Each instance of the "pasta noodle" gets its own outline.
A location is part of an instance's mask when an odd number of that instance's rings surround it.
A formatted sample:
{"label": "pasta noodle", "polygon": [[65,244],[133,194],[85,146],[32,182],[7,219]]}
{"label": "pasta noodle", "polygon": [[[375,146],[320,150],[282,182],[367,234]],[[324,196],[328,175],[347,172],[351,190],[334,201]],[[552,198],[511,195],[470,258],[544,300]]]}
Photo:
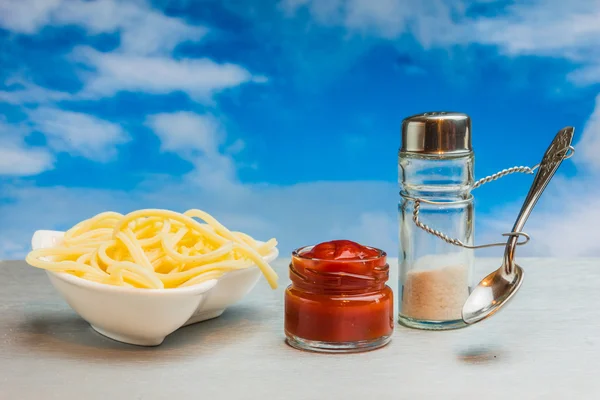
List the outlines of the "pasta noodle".
{"label": "pasta noodle", "polygon": [[263,243],[244,233],[231,231],[206,212],[193,209],[182,214],[173,211],[158,209],[143,209],[124,215],[113,212],[101,213],[74,226],[65,233],[61,244],[57,247],[33,250],[26,256],[26,261],[32,266],[56,272],[64,272],[92,281],[112,285],[142,288],[163,289],[192,286],[221,276],[227,272],[257,266],[273,289],[277,288],[278,275],[264,259],[277,245],[275,238]]}

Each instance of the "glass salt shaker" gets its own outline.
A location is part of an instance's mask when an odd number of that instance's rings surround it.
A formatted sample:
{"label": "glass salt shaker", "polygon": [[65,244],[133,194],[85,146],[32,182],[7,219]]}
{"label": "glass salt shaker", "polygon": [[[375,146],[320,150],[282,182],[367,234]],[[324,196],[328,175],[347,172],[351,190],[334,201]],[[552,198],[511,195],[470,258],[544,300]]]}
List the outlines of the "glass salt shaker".
{"label": "glass salt shaker", "polygon": [[[447,241],[457,240],[468,246],[473,245],[474,227],[474,209],[471,191],[474,181],[474,156],[471,143],[471,119],[466,113],[436,112],[411,116],[403,120],[398,164],[400,190],[399,217],[399,237],[400,241],[399,264],[399,323],[414,328],[433,330],[455,329],[465,326],[461,316],[462,307],[471,291],[474,254],[472,249],[454,245]],[[426,231],[432,227],[446,234],[447,242]]]}

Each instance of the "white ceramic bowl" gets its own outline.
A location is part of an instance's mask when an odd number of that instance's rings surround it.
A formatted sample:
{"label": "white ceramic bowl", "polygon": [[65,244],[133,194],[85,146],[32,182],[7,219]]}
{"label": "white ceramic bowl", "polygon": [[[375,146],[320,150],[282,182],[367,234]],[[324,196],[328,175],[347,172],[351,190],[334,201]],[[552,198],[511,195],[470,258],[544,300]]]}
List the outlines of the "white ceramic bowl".
{"label": "white ceramic bowl", "polygon": [[[144,346],[155,346],[161,344],[166,336],[181,327],[220,316],[226,308],[237,302],[253,289],[262,274],[257,265],[246,269],[228,272],[219,278],[190,287],[167,289],[141,289],[106,285],[86,280],[70,274],[47,271],[51,283],[73,309],[99,333],[112,339],[126,343]],[[32,249],[49,248],[59,245],[65,232],[41,230],[35,232],[32,241]],[[263,258],[269,263],[277,258],[279,250],[275,249]]]}

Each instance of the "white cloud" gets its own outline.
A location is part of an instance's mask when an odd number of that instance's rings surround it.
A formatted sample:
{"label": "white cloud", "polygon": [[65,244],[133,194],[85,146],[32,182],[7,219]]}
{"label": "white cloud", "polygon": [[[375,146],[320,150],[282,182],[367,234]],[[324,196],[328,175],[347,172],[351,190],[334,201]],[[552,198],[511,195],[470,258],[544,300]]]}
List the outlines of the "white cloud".
{"label": "white cloud", "polygon": [[243,189],[237,178],[237,167],[231,153],[220,149],[225,140],[225,134],[218,120],[212,115],[201,115],[189,112],[160,113],[147,118],[147,124],[161,140],[161,150],[175,153],[187,160],[194,165],[194,170],[186,176],[187,180],[197,186],[219,192],[221,196],[236,195]]}
{"label": "white cloud", "polygon": [[590,84],[594,84],[600,82],[600,58],[591,65],[579,68],[572,72],[567,75],[567,78],[572,82],[578,85],[584,86]]}
{"label": "white cloud", "polygon": [[[31,0],[19,2],[11,1],[0,6],[6,13],[0,15],[0,27],[27,34],[37,33],[44,26],[79,25],[92,34],[107,32],[120,32],[121,45],[114,51],[105,53],[86,46],[76,48],[72,55],[73,59],[90,67],[82,73],[84,87],[80,92],[72,94],[47,89],[21,79],[8,79],[6,84],[19,84],[19,89],[0,91],[0,100],[27,108],[39,107],[25,111],[29,117],[27,132],[38,129],[47,139],[47,148],[30,148],[21,142],[3,146],[4,159],[1,174],[33,174],[51,168],[54,160],[51,152],[63,152],[101,162],[111,161],[116,155],[118,146],[128,141],[129,137],[119,125],[86,114],[63,110],[48,104],[66,100],[73,101],[110,96],[120,91],[135,91],[160,94],[182,91],[198,101],[210,102],[215,93],[251,81],[262,83],[267,82],[265,77],[253,75],[242,67],[232,64],[219,64],[209,59],[174,59],[170,55],[178,43],[188,40],[198,40],[206,34],[206,28],[189,25],[181,19],[169,17],[152,9],[143,1],[57,1],[44,4]],[[244,147],[241,140],[223,154],[218,147],[220,143],[217,120],[208,116],[184,119],[185,113],[177,116],[178,121],[166,135],[165,114],[155,121],[157,131],[161,135],[163,151],[178,151],[196,167],[187,178],[207,187],[220,187],[232,191],[238,188],[235,164],[230,155]],[[15,166],[14,161],[27,158],[37,161],[19,165],[29,165],[28,170]],[[205,152],[204,157],[193,157],[189,149]]]}
{"label": "white cloud", "polygon": [[599,44],[600,26],[597,21],[600,17],[600,4],[595,1],[579,0],[568,2],[549,0],[514,4],[509,7],[505,15],[492,18],[479,18],[475,26],[475,32],[479,35],[472,37],[473,41],[497,45],[510,54],[527,54],[569,57],[574,60],[584,59],[589,56],[588,51]]}
{"label": "white cloud", "polygon": [[230,156],[219,153],[198,158],[192,161],[196,169],[186,177],[197,185],[206,189],[212,189],[221,196],[236,196],[247,189],[239,181],[237,175],[237,166],[234,160]]}
{"label": "white cloud", "polygon": [[435,47],[449,48],[456,45],[481,44],[498,47],[506,56],[532,55],[566,59],[579,65],[579,69],[567,77],[576,84],[591,84],[600,82],[600,5],[599,1],[577,0],[566,2],[560,0],[517,2],[507,5],[502,12],[492,17],[479,16],[471,17],[466,12],[471,5],[490,1],[459,1],[447,2],[436,0],[413,1],[407,0],[383,0],[379,1],[361,0],[283,0],[282,7],[287,16],[294,15],[301,9],[307,9],[315,21],[325,26],[344,27],[349,33],[370,35],[386,39],[396,39],[405,34],[413,35],[424,48]]}
{"label": "white cloud", "polygon": [[180,43],[188,40],[193,41],[198,41],[204,37],[208,30],[206,28],[193,26],[183,23],[178,19],[167,17],[162,14],[153,12],[140,15],[138,20],[127,20],[121,36],[121,49],[124,53],[131,54],[166,54],[173,50]]}
{"label": "white cloud", "polygon": [[62,0],[5,0],[0,3],[0,26],[6,29],[17,32],[30,34],[35,32],[50,21],[51,16],[51,12],[58,8]]}
{"label": "white cloud", "polygon": [[[447,16],[446,11],[446,7],[430,8],[428,14],[424,13],[424,5],[427,6],[428,1],[415,2],[391,0],[385,0],[376,2],[372,2],[363,0],[352,0],[345,3],[346,11],[344,18],[344,25],[349,28],[365,32],[375,32],[386,38],[394,38],[405,32],[411,23],[418,23],[425,18],[430,18],[437,21],[438,26],[444,23]],[[435,25],[432,25],[427,28],[435,30]]]}
{"label": "white cloud", "polygon": [[231,144],[226,148],[226,153],[234,155],[240,153],[245,149],[246,145],[246,144],[243,140],[238,138]]}
{"label": "white cloud", "polygon": [[218,120],[211,115],[201,115],[189,112],[178,112],[176,113],[164,113],[153,115],[148,118],[147,123],[161,140],[161,148],[163,151],[180,152],[187,153],[193,150],[198,150],[206,154],[212,154],[218,152],[218,147],[221,141],[220,136],[220,128]]}
{"label": "white cloud", "polygon": [[9,176],[27,176],[36,175],[54,167],[54,158],[52,154],[45,149],[28,146],[24,141],[27,130],[26,126],[12,125],[8,124],[0,120],[0,175]]}
{"label": "white cloud", "polygon": [[[43,3],[36,0],[12,0],[0,7],[0,26],[21,33],[35,33],[45,26],[79,25],[91,33],[118,32],[120,36],[120,45],[115,51],[104,53],[88,47],[76,48],[73,58],[96,70],[82,73],[85,83],[83,92],[77,94],[77,98],[110,96],[121,90],[155,93],[166,93],[182,91],[199,100],[208,101],[213,93],[251,81],[264,84],[266,77],[254,76],[242,67],[232,64],[218,64],[209,59],[175,59],[170,56],[177,45],[186,41],[198,41],[208,33],[205,27],[191,25],[180,19],[167,16],[149,7],[146,2],[106,0],[100,1],[67,0]],[[12,103],[22,104],[39,100],[56,101],[68,98],[66,94],[53,92],[37,87],[0,93],[0,97]]]}
{"label": "white cloud", "polygon": [[55,101],[110,96],[120,91],[137,91],[160,94],[182,91],[199,101],[209,102],[216,92],[248,82],[265,83],[265,76],[254,76],[241,66],[226,63],[220,64],[205,58],[175,59],[170,56],[177,45],[184,42],[201,40],[208,31],[205,27],[191,25],[181,19],[167,16],[161,12],[153,9],[144,1],[121,1],[111,0],[95,1],[73,0],[53,1],[45,3],[34,0],[12,0],[0,6],[0,26],[19,33],[34,34],[45,26],[77,25],[86,29],[91,34],[119,32],[120,44],[113,52],[101,52],[86,46],[76,48],[72,58],[95,70],[90,73],[89,68],[80,73],[85,83],[83,91],[72,96],[64,93],[55,92],[31,85],[24,89],[0,92],[0,98],[14,104]]}
{"label": "white cloud", "polygon": [[406,32],[410,32],[425,46],[431,43],[444,44],[480,43],[498,45],[509,54],[561,55],[575,59],[589,56],[588,51],[598,45],[600,26],[597,22],[600,17],[600,5],[597,1],[579,0],[565,2],[560,0],[517,2],[507,5],[502,12],[493,17],[478,16],[474,17],[467,16],[467,10],[478,3],[491,3],[485,0],[444,2],[437,0],[426,0],[417,2],[409,0],[383,0],[379,1],[359,0],[283,0],[282,7],[289,16],[305,7],[317,22],[326,25],[342,26],[352,31],[368,33],[393,40]]}
{"label": "white cloud", "polygon": [[160,12],[151,9],[143,2],[128,2],[109,0],[91,2],[87,1],[65,1],[54,17],[54,23],[59,24],[76,24],[84,27],[91,33],[112,32],[119,31],[121,35],[120,50],[125,53],[142,55],[157,54],[168,54],[174,49],[176,45],[187,40],[199,41],[207,32],[206,28],[193,26],[180,19],[167,16]]}
{"label": "white cloud", "polygon": [[0,3],[0,26],[19,33],[31,34],[36,33],[45,26],[50,25],[56,26],[75,25],[82,27],[92,34],[119,32],[121,36],[121,43],[120,48],[125,52],[131,54],[146,54],[168,53],[174,49],[177,44],[187,40],[198,40],[206,34],[206,28],[193,26],[180,19],[167,16],[150,8],[145,1],[127,1],[107,0],[97,1],[75,0],[8,0]]}
{"label": "white cloud", "polygon": [[245,69],[235,64],[219,64],[209,59],[181,59],[177,60],[169,57],[140,56],[115,52],[103,53],[87,47],[76,49],[74,54],[75,58],[95,68],[95,73],[89,74],[86,78],[86,86],[81,96],[88,97],[108,96],[120,91],[140,91],[144,92],[162,94],[180,91],[187,93],[195,99],[207,101],[216,92],[254,80],[252,74]]}
{"label": "white cloud", "polygon": [[455,40],[460,26],[453,21],[452,17],[457,10],[463,11],[464,7],[461,1],[451,3],[435,0],[412,1],[408,0],[382,0],[378,1],[362,0],[283,0],[282,7],[287,16],[292,15],[300,9],[306,8],[316,21],[326,26],[341,26],[352,32],[361,34],[372,35],[387,39],[395,39],[405,33],[412,33],[426,48],[434,43],[450,43]]}
{"label": "white cloud", "polygon": [[475,21],[473,30],[466,39],[466,43],[480,43],[498,46],[501,51],[510,56],[529,55],[567,59],[580,66],[567,77],[576,84],[586,85],[600,82],[600,3],[596,1],[579,0],[568,2],[552,0],[520,3],[515,3],[508,8],[504,16],[492,18],[480,18]]}
{"label": "white cloud", "polygon": [[11,176],[29,176],[38,174],[52,168],[54,163],[54,158],[51,153],[44,149],[29,148],[25,146],[17,146],[0,143],[0,175]]}
{"label": "white cloud", "polygon": [[579,163],[590,168],[600,174],[600,94],[596,98],[596,103],[595,108],[592,114],[589,118],[584,128],[581,138],[577,144],[577,155],[573,159]]}
{"label": "white cloud", "polygon": [[17,89],[9,91],[0,91],[0,101],[10,104],[17,105],[36,105],[42,103],[56,102],[70,99],[73,96],[69,93],[47,89],[21,79],[11,79],[4,82],[8,85],[17,84],[21,87]]}
{"label": "white cloud", "polygon": [[15,176],[25,176],[36,175],[52,168],[54,164],[54,157],[47,151],[43,149],[28,148],[24,146],[6,146],[0,143],[0,171],[0,175]]}
{"label": "white cloud", "polygon": [[[178,44],[187,40],[199,40],[207,33],[206,28],[189,25],[183,20],[166,16],[152,9],[143,1],[118,2],[113,0],[99,1],[68,0],[43,3],[31,0],[5,2],[0,7],[0,26],[19,33],[34,34],[45,26],[79,25],[92,34],[107,32],[119,32],[121,43],[115,51],[105,53],[83,46],[75,49],[72,58],[88,67],[82,74],[84,86],[80,92],[74,94],[50,90],[21,79],[8,79],[5,84],[19,84],[19,89],[0,91],[0,101],[29,108],[44,105],[25,112],[29,115],[28,131],[39,130],[47,139],[48,148],[30,148],[22,143],[12,143],[3,147],[0,175],[34,175],[52,167],[54,160],[51,152],[63,152],[101,162],[111,161],[116,156],[118,146],[130,140],[128,136],[119,125],[86,114],[63,110],[49,104],[66,100],[73,101],[110,96],[122,91],[130,91],[163,94],[180,91],[199,101],[210,102],[215,93],[250,81],[265,82],[266,78],[253,75],[242,67],[232,64],[218,64],[209,59],[173,59],[170,54]],[[232,159],[218,151],[217,132],[207,132],[217,128],[216,121],[204,116],[192,129],[196,129],[200,123],[206,124],[190,136],[182,120],[168,136],[163,135],[163,150],[173,151],[186,140],[198,150],[208,152],[204,159],[190,159],[196,167],[190,178],[213,187],[224,181],[231,187],[237,187],[235,165]],[[184,153],[188,146],[178,148]]]}
{"label": "white cloud", "polygon": [[[55,153],[67,153],[73,156],[81,156],[93,161],[104,162],[110,161],[116,156],[118,146],[130,140],[126,132],[118,125],[87,114],[62,110],[49,107],[41,107],[28,111],[29,120],[23,122],[10,124],[0,119],[0,176],[33,176],[54,168],[55,160]],[[25,138],[37,130],[45,136],[47,142],[45,146],[31,146],[26,143]]]}
{"label": "white cloud", "polygon": [[48,146],[55,151],[66,152],[72,155],[82,156],[91,160],[105,162],[111,160],[117,153],[117,146],[128,141],[129,137],[120,126],[87,114],[61,110],[54,108],[39,108],[29,112],[29,116],[34,128],[42,132],[47,138]]}

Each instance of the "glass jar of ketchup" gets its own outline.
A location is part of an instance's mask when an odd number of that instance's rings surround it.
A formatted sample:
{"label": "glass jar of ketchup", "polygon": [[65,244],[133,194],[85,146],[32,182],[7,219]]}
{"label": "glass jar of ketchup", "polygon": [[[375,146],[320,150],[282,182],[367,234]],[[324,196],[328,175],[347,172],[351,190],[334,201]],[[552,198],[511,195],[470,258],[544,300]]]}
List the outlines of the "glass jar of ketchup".
{"label": "glass jar of ketchup", "polygon": [[291,282],[285,293],[285,333],[287,343],[296,348],[324,352],[354,352],[370,350],[384,346],[389,342],[394,329],[393,302],[393,293],[390,287],[386,285],[389,275],[386,252],[345,240],[338,240],[300,248],[294,251],[289,269]]}

